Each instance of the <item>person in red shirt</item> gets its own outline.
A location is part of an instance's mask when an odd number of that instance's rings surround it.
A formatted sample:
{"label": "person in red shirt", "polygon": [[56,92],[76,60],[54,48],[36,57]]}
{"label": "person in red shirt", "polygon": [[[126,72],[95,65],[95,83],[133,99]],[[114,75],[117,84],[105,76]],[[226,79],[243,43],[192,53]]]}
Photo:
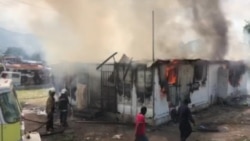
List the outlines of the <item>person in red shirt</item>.
{"label": "person in red shirt", "polygon": [[146,135],[145,136],[146,124],[145,119],[145,115],[147,111],[147,108],[146,107],[142,107],[141,110],[141,111],[138,115],[137,113],[135,124],[136,122],[135,133],[135,139],[136,137],[135,141],[148,141],[148,139]]}

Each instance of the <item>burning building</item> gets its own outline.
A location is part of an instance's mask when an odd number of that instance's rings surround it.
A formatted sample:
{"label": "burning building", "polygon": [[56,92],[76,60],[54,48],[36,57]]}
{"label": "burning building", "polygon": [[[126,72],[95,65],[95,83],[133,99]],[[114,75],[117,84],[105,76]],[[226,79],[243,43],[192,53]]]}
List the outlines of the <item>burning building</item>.
{"label": "burning building", "polygon": [[[247,68],[243,62],[221,61],[214,61],[202,60],[196,59],[198,60],[159,60],[149,65],[150,63],[133,61],[131,64],[127,63],[115,63],[112,72],[114,73],[104,80],[102,79],[101,88],[108,83],[112,83],[109,88],[109,90],[102,91],[102,97],[110,98],[103,101],[103,106],[106,111],[116,111],[122,115],[123,115],[121,120],[131,121],[140,110],[141,106],[148,106],[148,114],[146,115],[151,124],[159,125],[170,120],[170,109],[178,107],[184,99],[189,99],[191,108],[194,111],[205,108],[215,103],[219,99],[225,99],[233,95],[238,95],[247,94],[247,83],[248,77]],[[103,74],[107,73],[107,70],[101,72],[103,78]],[[113,100],[110,99],[111,95],[113,95]],[[111,82],[109,78],[113,78]],[[117,106],[112,106],[116,103]]]}
{"label": "burning building", "polygon": [[[89,65],[83,68],[92,68],[92,69],[84,70],[85,73],[75,75],[75,81],[73,86],[71,82],[71,91],[75,97],[75,107],[78,107],[78,111],[90,116],[91,114],[82,111],[93,111],[93,109],[98,109],[99,111],[116,114],[119,120],[131,122],[135,116],[140,110],[141,106],[147,106],[148,112],[146,116],[152,125],[158,125],[162,124],[170,120],[170,108],[177,108],[184,99],[189,99],[192,111],[200,110],[209,106],[218,101],[218,99],[226,99],[233,95],[238,95],[247,94],[248,71],[243,62],[222,61],[194,60],[157,60],[156,62],[144,61],[133,61],[124,55],[119,62],[108,64],[103,63],[97,70],[93,69],[96,65]],[[81,77],[86,79],[80,79]]]}

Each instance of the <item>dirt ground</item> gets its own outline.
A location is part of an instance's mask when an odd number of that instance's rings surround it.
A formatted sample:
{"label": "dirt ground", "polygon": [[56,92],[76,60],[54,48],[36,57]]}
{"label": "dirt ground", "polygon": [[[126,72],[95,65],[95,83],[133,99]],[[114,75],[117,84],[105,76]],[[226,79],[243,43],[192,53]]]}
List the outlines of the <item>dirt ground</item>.
{"label": "dirt ground", "polygon": [[[220,132],[193,132],[191,136],[188,141],[250,141],[250,109],[244,108],[236,108],[220,106],[213,106],[207,110],[194,114],[197,124],[202,123],[208,123],[218,125],[219,129],[225,129]],[[70,127],[62,134],[54,135],[47,137],[43,137],[43,141],[105,141],[120,140],[129,141],[133,141],[133,127],[129,126],[119,125],[93,124],[77,123],[73,121],[70,121]],[[148,136],[150,141],[179,141],[178,125],[171,123],[170,124],[159,127],[153,130],[152,131],[153,127],[148,127]],[[45,121],[45,117],[40,115],[40,116],[33,113],[29,113],[31,114],[26,114],[26,118],[41,121]],[[41,125],[36,123],[26,121],[26,130],[33,130]],[[121,135],[121,139],[113,139],[114,135]],[[40,130],[40,132],[44,132],[44,128]]]}
{"label": "dirt ground", "polygon": [[[198,131],[196,127],[194,127],[194,131],[188,140],[189,141],[250,141],[250,108],[231,107],[219,105],[216,105],[198,113],[194,113],[194,117],[198,126],[202,123],[208,123],[208,125],[213,125],[221,131],[217,132],[204,132]],[[118,125],[96,124],[77,123],[73,120],[69,120],[69,125],[70,127],[61,134],[54,135],[46,137],[42,137],[42,141],[110,141],[114,140],[129,141],[133,141],[134,139],[133,135],[134,131],[132,126]],[[156,128],[148,127],[148,131],[147,134],[150,141],[179,141],[178,124],[170,123]],[[29,119],[40,121],[45,121],[46,119],[42,112],[41,115],[37,115],[36,108],[41,108],[41,103],[36,106],[34,101],[30,104],[24,105],[25,117]],[[41,124],[36,123],[28,121],[26,121],[26,130],[30,131],[40,127]],[[44,127],[39,130],[42,134],[44,131]],[[113,137],[116,136],[121,137],[118,139]],[[56,120],[56,124],[59,122]],[[58,119],[57,117],[54,118]]]}

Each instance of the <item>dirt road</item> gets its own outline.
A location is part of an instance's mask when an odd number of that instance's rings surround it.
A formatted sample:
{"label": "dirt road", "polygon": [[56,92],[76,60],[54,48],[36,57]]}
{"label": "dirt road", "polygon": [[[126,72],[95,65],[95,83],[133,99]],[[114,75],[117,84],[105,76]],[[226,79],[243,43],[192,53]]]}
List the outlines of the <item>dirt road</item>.
{"label": "dirt road", "polygon": [[[250,141],[250,109],[246,108],[236,108],[221,106],[213,106],[207,110],[194,114],[194,116],[197,122],[197,126],[200,123],[207,123],[215,125],[221,132],[203,132],[197,131],[192,133],[191,138],[190,136],[189,141]],[[119,125],[91,124],[77,123],[73,121],[70,121],[70,128],[66,130],[63,134],[60,134],[43,138],[43,141],[110,141],[114,140],[129,141],[133,141],[133,134],[134,132],[133,127],[129,126]],[[150,141],[179,141],[178,125],[171,123],[170,124],[159,127],[153,130],[151,127],[148,127],[148,136]],[[34,113],[30,113],[25,115],[28,118],[45,121],[46,118],[43,116],[39,116]],[[26,129],[31,130],[37,128],[40,124],[33,123],[26,121]],[[121,138],[112,138],[116,135]],[[38,131],[44,132],[44,128]]]}

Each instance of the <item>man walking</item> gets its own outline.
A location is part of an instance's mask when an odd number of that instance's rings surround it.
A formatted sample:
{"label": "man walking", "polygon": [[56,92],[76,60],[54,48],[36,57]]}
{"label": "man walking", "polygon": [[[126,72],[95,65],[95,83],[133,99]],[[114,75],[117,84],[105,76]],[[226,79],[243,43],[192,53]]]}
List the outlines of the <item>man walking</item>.
{"label": "man walking", "polygon": [[183,103],[179,108],[179,122],[180,122],[179,126],[181,141],[186,141],[189,136],[190,136],[192,132],[192,128],[190,122],[191,121],[195,126],[195,122],[193,118],[190,110],[188,106],[189,100],[187,99],[185,99]]}
{"label": "man walking", "polygon": [[136,125],[135,130],[135,139],[136,137],[135,141],[148,141],[148,139],[145,134],[146,126],[145,117],[146,111],[147,113],[147,109],[146,107],[142,107],[140,112],[136,117],[136,122],[135,120]]}
{"label": "man walking", "polygon": [[68,109],[69,102],[68,97],[66,93],[67,92],[66,89],[63,89],[61,93],[61,96],[59,98],[59,104],[60,116],[60,120],[61,124],[63,127],[67,127],[68,125],[67,123]]}
{"label": "man walking", "polygon": [[46,103],[46,107],[47,119],[46,130],[49,134],[54,128],[53,126],[54,122],[53,120],[54,120],[53,116],[54,118],[55,104],[55,98],[54,100],[55,91],[56,90],[52,89],[50,90],[49,91],[49,96]]}

